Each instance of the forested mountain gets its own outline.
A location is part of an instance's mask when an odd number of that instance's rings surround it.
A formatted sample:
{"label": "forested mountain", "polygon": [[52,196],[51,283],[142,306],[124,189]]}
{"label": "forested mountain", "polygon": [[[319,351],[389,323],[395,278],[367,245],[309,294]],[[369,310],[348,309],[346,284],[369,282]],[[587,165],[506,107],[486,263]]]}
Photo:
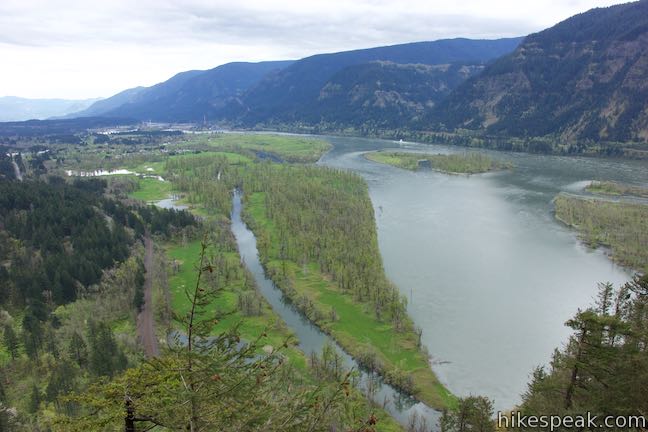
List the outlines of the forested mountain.
{"label": "forested mountain", "polygon": [[491,64],[481,74],[462,85],[435,110],[422,128],[464,128],[517,137],[555,135],[567,141],[586,140],[628,141],[648,139],[648,0],[604,8],[597,8],[570,18],[544,31],[528,36],[515,51]]}
{"label": "forested mountain", "polygon": [[[322,92],[328,93],[327,83],[355,75],[355,79],[363,77],[356,68],[343,72],[346,68],[379,61],[401,64],[445,65],[455,63],[480,65],[512,51],[521,42],[520,38],[488,40],[453,39],[414,43],[312,56],[300,60],[279,72],[268,76],[241,98],[239,105],[228,107],[227,116],[241,120],[243,124],[252,125],[259,123],[316,121],[321,112],[318,106]],[[382,79],[377,72],[385,72],[390,76],[384,77],[388,81],[392,80],[390,91],[409,93],[411,86],[424,87],[429,77],[425,74],[414,74],[412,67],[398,71],[410,75],[400,80],[393,80],[394,68],[386,68],[378,69],[370,67],[371,72],[363,76],[373,81],[358,84],[368,88],[379,86]],[[344,101],[337,100],[344,105],[337,107],[339,116],[346,121],[347,110],[354,110],[353,105],[357,102],[351,94]],[[411,83],[405,81],[423,78],[421,82]],[[328,104],[324,103],[321,108],[325,111]],[[392,121],[404,122],[401,117]],[[394,84],[406,84],[404,88]],[[379,115],[384,116],[382,110]]]}
{"label": "forested mountain", "polygon": [[67,99],[32,99],[9,96],[0,97],[0,122],[19,121],[34,119],[43,119],[55,116],[61,116],[83,110],[100,99],[69,100]]}
{"label": "forested mountain", "polygon": [[180,73],[169,80],[151,87],[130,89],[95,104],[74,116],[105,116],[169,122],[226,120],[246,125],[277,122],[339,122],[357,125],[365,122],[392,125],[435,104],[458,84],[476,72],[486,63],[513,50],[520,42],[520,38],[493,40],[457,39],[414,43],[312,56],[295,62],[230,63],[207,71],[191,71]]}
{"label": "forested mountain", "polygon": [[89,116],[100,115],[112,117],[126,117],[144,120],[169,121],[197,121],[205,118],[212,119],[227,102],[237,97],[267,74],[290,65],[291,61],[276,61],[272,62],[248,63],[240,62],[230,63],[205,71],[189,71],[180,73],[166,81],[147,88],[139,87],[127,90],[105,100],[100,101],[86,110],[75,114],[75,116]]}
{"label": "forested mountain", "polygon": [[320,90],[318,97],[299,111],[299,120],[313,124],[322,123],[332,124],[341,126],[350,125],[360,127],[397,128],[405,121],[414,120],[439,102],[467,78],[480,72],[484,66],[480,64],[462,64],[458,63],[438,65],[410,64],[399,64],[391,62],[378,61],[348,67],[333,75]]}

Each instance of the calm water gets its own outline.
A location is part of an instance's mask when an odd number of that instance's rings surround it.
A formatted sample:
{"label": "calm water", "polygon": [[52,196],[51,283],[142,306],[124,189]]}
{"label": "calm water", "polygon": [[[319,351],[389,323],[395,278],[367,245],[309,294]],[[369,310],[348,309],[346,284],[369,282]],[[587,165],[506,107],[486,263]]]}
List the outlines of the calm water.
{"label": "calm water", "polygon": [[471,151],[461,148],[347,138],[326,138],[336,147],[319,162],[325,165],[353,170],[367,179],[375,211],[381,252],[387,273],[409,300],[409,311],[417,325],[423,328],[423,340],[433,357],[433,369],[452,392],[458,395],[483,394],[495,400],[496,409],[510,408],[519,401],[533,368],[548,361],[553,350],[565,342],[570,332],[563,324],[580,308],[592,303],[598,282],[624,283],[632,276],[611,262],[602,251],[591,251],[581,245],[572,231],[553,220],[551,200],[561,191],[580,193],[589,180],[613,180],[648,185],[648,164],[639,162],[488,152],[492,157],[514,162],[515,170],[468,177],[429,172],[411,172],[370,162],[362,157],[363,150],[401,147],[422,152],[445,153]]}
{"label": "calm water", "polygon": [[370,397],[377,403],[382,405],[396,420],[405,425],[414,414],[419,420],[423,418],[426,424],[437,430],[439,413],[407,396],[400,393],[389,385],[383,383],[379,376],[361,370],[355,361],[347,354],[327,335],[321,331],[285,299],[282,293],[266,275],[259,259],[255,236],[241,219],[241,201],[239,193],[234,193],[232,203],[232,231],[235,237],[240,254],[246,266],[255,279],[258,288],[262,295],[266,298],[273,309],[296,335],[299,342],[298,347],[308,355],[312,353],[320,354],[325,345],[329,345],[335,348],[341,356],[345,368],[359,371],[358,386],[365,394],[370,394],[366,390],[370,383],[376,391]]}

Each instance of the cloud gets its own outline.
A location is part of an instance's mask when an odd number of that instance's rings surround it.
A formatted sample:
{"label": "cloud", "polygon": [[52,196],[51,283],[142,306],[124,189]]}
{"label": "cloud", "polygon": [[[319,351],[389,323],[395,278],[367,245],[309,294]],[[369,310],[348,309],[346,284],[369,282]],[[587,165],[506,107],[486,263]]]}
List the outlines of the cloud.
{"label": "cloud", "polygon": [[312,54],[398,43],[454,37],[493,38],[528,34],[595,6],[613,4],[611,0],[542,0],[531,3],[508,0],[450,2],[435,0],[405,0],[397,2],[382,0],[362,0],[351,2],[340,0],[276,1],[256,0],[223,1],[191,0],[140,0],[136,2],[123,0],[3,0],[0,4],[0,51],[3,55],[3,66],[0,70],[0,95],[78,97],[105,96],[134,85],[150,85],[183,70],[210,68],[229,61],[249,61],[296,58]]}

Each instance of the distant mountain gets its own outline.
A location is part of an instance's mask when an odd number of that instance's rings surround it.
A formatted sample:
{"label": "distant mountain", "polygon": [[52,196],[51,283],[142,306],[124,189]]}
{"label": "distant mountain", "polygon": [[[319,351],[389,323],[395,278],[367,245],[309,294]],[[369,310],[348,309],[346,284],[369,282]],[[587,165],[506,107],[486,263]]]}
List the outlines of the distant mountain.
{"label": "distant mountain", "polygon": [[[311,56],[298,61],[277,73],[268,75],[234,104],[229,106],[226,115],[231,118],[237,118],[248,126],[258,123],[289,122],[304,122],[303,113],[309,112],[309,121],[316,121],[317,110],[312,108],[318,105],[322,91],[329,81],[338,73],[349,67],[379,61],[401,64],[446,65],[456,63],[480,65],[513,51],[521,41],[521,37],[508,39],[488,40],[453,39],[414,43]],[[385,68],[379,69],[368,67],[373,71],[371,78],[380,80],[375,73],[381,70],[393,75],[395,68]],[[347,71],[349,75],[358,74],[359,69]],[[354,105],[351,100],[342,102],[346,105]],[[372,87],[375,83],[366,83],[366,87]],[[410,67],[409,72],[415,70]]]}
{"label": "distant mountain", "polygon": [[[34,120],[14,122],[0,122],[0,142],[1,138],[22,137],[56,137],[51,141],[55,141],[62,136],[67,139],[72,135],[86,132],[90,129],[120,126],[135,126],[139,121],[133,119],[102,117],[84,117],[80,118],[66,119]],[[65,142],[75,142],[76,140],[62,141]]]}
{"label": "distant mountain", "polygon": [[98,116],[115,109],[127,103],[135,101],[138,94],[146,89],[146,87],[137,87],[125,90],[113,96],[97,101],[85,109],[71,113],[63,118],[91,117]]}
{"label": "distant mountain", "polygon": [[483,69],[484,65],[446,64],[442,65],[402,64],[379,61],[347,67],[336,73],[322,86],[316,99],[304,106],[299,112],[299,120],[310,124],[349,125],[362,128],[396,128],[407,122],[415,120],[442,100],[457,86]]}
{"label": "distant mountain", "polygon": [[553,136],[567,141],[602,140],[613,141],[648,140],[648,0],[591,10],[568,19],[544,31],[528,36],[515,51],[491,64],[478,76],[467,81],[438,106],[420,127],[424,128],[473,129],[506,136],[530,137]]}
{"label": "distant mountain", "polygon": [[57,99],[30,99],[11,96],[0,97],[0,122],[19,121],[34,119],[43,119],[56,116],[62,116],[67,114],[85,109],[99,100],[98,98],[92,99],[77,100]]}
{"label": "distant mountain", "polygon": [[244,91],[259,81],[267,74],[290,65],[292,61],[276,61],[272,62],[248,63],[241,62],[230,63],[205,71],[189,71],[180,73],[166,81],[147,88],[141,87],[130,89],[95,104],[85,111],[76,114],[73,116],[94,116],[125,117],[146,120],[178,122],[187,121],[199,121],[205,118],[213,119],[228,102],[242,95]]}

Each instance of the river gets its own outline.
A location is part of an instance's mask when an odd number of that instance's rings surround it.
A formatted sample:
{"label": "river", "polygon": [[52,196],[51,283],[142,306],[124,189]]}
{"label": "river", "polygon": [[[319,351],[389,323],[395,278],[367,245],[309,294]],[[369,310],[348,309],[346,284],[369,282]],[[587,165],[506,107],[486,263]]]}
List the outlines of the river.
{"label": "river", "polygon": [[376,403],[383,405],[392,417],[404,425],[415,415],[419,420],[423,418],[427,425],[432,426],[437,424],[439,417],[439,413],[403,394],[386,384],[375,374],[362,371],[354,360],[347,354],[327,335],[314,325],[289,302],[271,280],[267,278],[259,259],[255,236],[241,219],[241,199],[239,193],[235,192],[232,201],[232,231],[235,237],[240,254],[246,266],[253,276],[261,293],[266,299],[274,310],[297,336],[299,349],[308,355],[314,352],[319,355],[326,344],[333,346],[341,356],[344,366],[348,369],[352,368],[359,372],[358,387],[368,394],[366,390],[371,382],[375,392],[371,396]]}
{"label": "river", "polygon": [[[409,300],[408,309],[413,319],[423,330],[423,341],[431,353],[433,369],[445,385],[456,395],[482,394],[494,399],[496,409],[509,409],[519,402],[534,366],[547,364],[554,349],[565,343],[571,331],[563,325],[577,310],[592,304],[598,282],[624,283],[632,274],[612,263],[601,250],[591,251],[579,242],[574,232],[554,220],[551,200],[561,191],[580,193],[589,180],[611,180],[648,185],[647,162],[521,154],[356,138],[325,137],[335,147],[318,162],[324,165],[355,171],[366,179],[375,211],[380,248],[387,274]],[[514,170],[471,176],[458,176],[432,172],[411,172],[367,161],[362,155],[363,151],[399,147],[422,152],[441,153],[480,151],[515,164]]]}

